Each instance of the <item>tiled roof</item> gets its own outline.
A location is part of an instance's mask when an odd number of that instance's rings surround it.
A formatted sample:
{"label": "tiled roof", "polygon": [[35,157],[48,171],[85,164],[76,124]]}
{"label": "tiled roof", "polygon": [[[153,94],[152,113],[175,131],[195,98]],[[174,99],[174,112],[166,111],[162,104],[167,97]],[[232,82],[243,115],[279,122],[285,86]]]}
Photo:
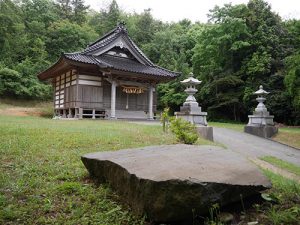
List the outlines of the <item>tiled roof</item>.
{"label": "tiled roof", "polygon": [[163,68],[156,66],[150,66],[144,65],[132,59],[105,54],[98,56],[87,55],[79,53],[74,53],[76,54],[64,54],[67,59],[75,61],[84,63],[97,65],[101,68],[110,68],[118,70],[136,73],[146,74],[158,76],[173,77],[175,77],[179,75],[179,73],[173,72]]}

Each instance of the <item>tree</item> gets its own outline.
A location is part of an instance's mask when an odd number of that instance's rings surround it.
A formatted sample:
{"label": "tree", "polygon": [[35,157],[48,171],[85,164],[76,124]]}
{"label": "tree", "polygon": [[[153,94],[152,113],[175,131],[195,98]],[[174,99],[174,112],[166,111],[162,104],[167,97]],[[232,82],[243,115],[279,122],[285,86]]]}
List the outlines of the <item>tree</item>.
{"label": "tree", "polygon": [[282,74],[284,58],[290,53],[288,45],[288,32],[283,26],[282,22],[279,16],[271,11],[270,6],[265,2],[261,0],[250,0],[247,5],[242,4],[234,6],[228,4],[223,7],[216,7],[210,11],[210,21],[215,23],[208,27],[198,38],[194,51],[193,62],[195,74],[200,74],[200,78],[205,82],[204,87],[199,93],[198,97],[208,109],[212,117],[218,118],[236,119],[234,120],[244,119],[256,102],[249,99],[253,99],[252,94],[261,83],[271,92],[269,104],[270,111],[275,114],[278,121],[286,121],[286,112],[284,112],[278,107],[275,101],[281,100],[281,108],[290,108],[288,100],[282,92],[284,76]]}
{"label": "tree", "polygon": [[293,107],[292,113],[294,116],[295,120],[290,123],[296,124],[300,124],[300,21],[298,20],[291,20],[286,23],[286,26],[291,36],[290,41],[291,47],[292,45],[293,52],[292,54],[285,58],[285,72],[286,74],[284,79],[284,83],[288,93],[291,99],[291,103]]}
{"label": "tree", "polygon": [[172,111],[177,110],[184,101],[186,97],[183,91],[184,89],[180,83],[180,82],[191,70],[191,58],[190,49],[192,49],[195,43],[189,32],[191,27],[189,21],[185,20],[180,22],[177,24],[173,24],[165,27],[165,29],[155,33],[154,34],[152,41],[144,45],[143,44],[143,49],[153,62],[161,66],[171,70],[183,72],[181,73],[184,74],[173,81],[165,84],[160,84],[157,88],[158,95],[159,101],[159,108],[170,107]]}
{"label": "tree", "polygon": [[60,17],[63,19],[70,19],[72,15],[72,9],[71,0],[56,0],[57,2],[57,7],[60,14]]}
{"label": "tree", "polygon": [[55,22],[49,27],[46,42],[46,49],[49,55],[49,60],[53,62],[58,59],[62,52],[73,52],[82,49],[88,45],[91,41],[95,40],[98,36],[93,29],[91,29],[88,25],[82,26],[70,22],[66,20]]}
{"label": "tree", "polygon": [[38,32],[39,35],[47,29],[51,24],[51,23],[56,21],[60,19],[59,14],[60,13],[57,8],[57,5],[51,0],[21,0],[22,4],[21,3],[20,8],[22,11],[22,15],[25,25],[35,22],[44,25],[41,25],[40,29],[35,30],[34,32]]}
{"label": "tree", "polygon": [[79,24],[82,24],[86,22],[87,10],[89,7],[84,4],[84,0],[72,0],[73,14],[73,21],[74,21]]}
{"label": "tree", "polygon": [[244,109],[241,99],[243,95],[243,87],[244,82],[239,71],[242,61],[243,55],[247,52],[250,45],[248,41],[250,34],[244,19],[240,18],[235,14],[239,13],[243,14],[245,10],[245,5],[232,6],[226,4],[223,9],[218,7],[211,11],[211,20],[216,20],[216,25],[210,25],[205,28],[198,37],[194,52],[193,58],[194,72],[204,84],[197,96],[204,107],[208,109],[211,118],[219,119],[217,118],[240,120]]}
{"label": "tree", "polygon": [[18,60],[22,59],[22,54],[23,48],[24,50],[26,46],[26,42],[25,27],[23,23],[21,15],[22,15],[21,11],[15,3],[9,0],[0,1],[0,25],[1,23],[0,30],[0,61],[4,62],[4,64],[9,66]]}

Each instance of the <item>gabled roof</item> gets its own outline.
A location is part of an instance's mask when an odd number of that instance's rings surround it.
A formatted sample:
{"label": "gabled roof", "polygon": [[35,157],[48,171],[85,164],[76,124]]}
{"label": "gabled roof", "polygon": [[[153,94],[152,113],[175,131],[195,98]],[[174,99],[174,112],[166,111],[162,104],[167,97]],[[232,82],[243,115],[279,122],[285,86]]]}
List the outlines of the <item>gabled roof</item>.
{"label": "gabled roof", "polygon": [[[69,63],[75,62],[87,64],[96,66],[103,69],[105,68],[134,73],[139,74],[149,75],[150,77],[157,76],[168,78],[174,78],[181,74],[176,72],[170,71],[155,65],[147,57],[137,46],[131,39],[128,35],[127,30],[124,25],[124,23],[120,23],[117,27],[109,32],[99,39],[92,43],[88,45],[86,49],[81,52],[69,53],[63,53],[59,61],[47,70],[39,74],[38,77],[43,80],[51,77],[51,70],[54,71],[58,64],[65,60]],[[107,52],[114,48],[125,49],[128,53],[129,51],[132,58],[120,57],[117,55],[111,55]]]}

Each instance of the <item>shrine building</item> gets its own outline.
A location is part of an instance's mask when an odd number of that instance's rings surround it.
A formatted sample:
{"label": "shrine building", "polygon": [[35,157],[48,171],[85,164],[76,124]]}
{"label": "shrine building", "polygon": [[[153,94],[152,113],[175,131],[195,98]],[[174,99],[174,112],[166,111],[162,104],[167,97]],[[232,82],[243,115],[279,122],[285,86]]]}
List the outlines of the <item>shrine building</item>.
{"label": "shrine building", "polygon": [[38,75],[39,80],[47,80],[52,83],[54,90],[54,115],[64,118],[118,118],[149,119],[153,119],[156,111],[157,99],[155,89],[157,84],[161,82],[167,82],[177,77],[180,73],[174,72],[155,65],[146,56],[129,37],[124,23],[120,23],[117,27],[93,43],[87,46],[87,48],[80,52],[70,53],[63,53],[58,61],[49,68]]}

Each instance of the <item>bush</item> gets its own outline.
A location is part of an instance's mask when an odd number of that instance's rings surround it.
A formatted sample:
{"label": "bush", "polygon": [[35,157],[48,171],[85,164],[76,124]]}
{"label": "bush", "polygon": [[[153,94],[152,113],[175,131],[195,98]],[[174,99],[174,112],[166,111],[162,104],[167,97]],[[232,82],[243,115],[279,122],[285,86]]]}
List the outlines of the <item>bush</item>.
{"label": "bush", "polygon": [[173,133],[175,134],[177,139],[181,142],[187,144],[192,144],[196,142],[198,138],[198,135],[195,126],[189,122],[180,118],[178,119],[175,118],[171,120],[170,128]]}
{"label": "bush", "polygon": [[21,76],[17,71],[6,68],[0,70],[0,95],[14,96],[15,95],[19,94],[19,92],[18,91],[22,89],[21,84]]}

